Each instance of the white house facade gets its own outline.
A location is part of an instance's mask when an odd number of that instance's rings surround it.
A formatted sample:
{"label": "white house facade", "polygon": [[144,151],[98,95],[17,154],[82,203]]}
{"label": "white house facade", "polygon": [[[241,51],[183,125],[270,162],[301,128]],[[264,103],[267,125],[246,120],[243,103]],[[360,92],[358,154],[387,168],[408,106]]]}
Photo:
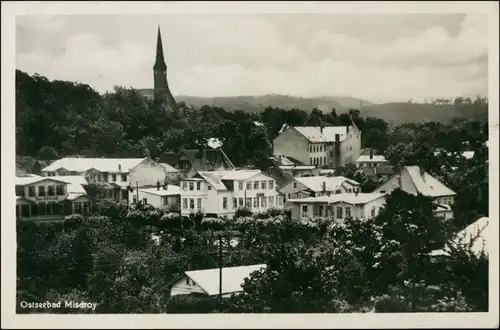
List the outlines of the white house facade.
{"label": "white house facade", "polygon": [[75,213],[86,213],[91,211],[91,204],[80,181],[72,177],[53,177],[30,176],[26,177],[16,177],[15,187],[16,199],[16,218],[19,220],[31,220],[35,221],[54,220],[63,220],[64,216]]}
{"label": "white house facade", "polygon": [[297,177],[280,188],[279,191],[285,198],[285,203],[290,199],[325,196],[335,194],[360,192],[360,183],[342,176],[331,177],[325,176],[312,176],[310,177]]}
{"label": "white house facade", "polygon": [[180,187],[172,185],[166,185],[161,187],[147,188],[140,188],[135,190],[129,194],[129,204],[132,205],[139,201],[145,204],[148,204],[156,208],[161,209],[168,209],[175,206],[180,206]]}
{"label": "white house facade", "polygon": [[159,164],[148,157],[144,158],[68,158],[70,157],[57,160],[42,170],[42,175],[50,177],[53,176],[79,175],[85,177],[89,184],[96,184],[103,188],[104,194],[98,198],[117,200],[115,201],[126,201],[128,198],[128,187],[154,187],[158,181],[164,182],[166,176],[164,167]]}
{"label": "white house facade", "polygon": [[221,171],[199,172],[194,177],[184,179],[181,183],[181,214],[186,215],[197,212],[225,217],[232,217],[239,208],[246,208],[254,212],[263,212],[273,208],[283,208],[283,199],[276,190],[275,180],[271,177],[258,170],[232,170],[230,171]]}
{"label": "white house facade", "polygon": [[338,221],[342,221],[349,217],[363,219],[367,219],[376,216],[384,205],[386,199],[384,194],[376,193],[343,193],[329,196],[312,197],[301,199],[295,199],[289,200],[291,207],[291,216],[293,220],[304,220],[319,217],[327,217]]}
{"label": "white house facade", "polygon": [[387,163],[387,161],[383,155],[375,155],[372,154],[368,155],[360,155],[356,161],[356,166],[357,168],[366,167],[376,167],[384,165],[388,164]]}

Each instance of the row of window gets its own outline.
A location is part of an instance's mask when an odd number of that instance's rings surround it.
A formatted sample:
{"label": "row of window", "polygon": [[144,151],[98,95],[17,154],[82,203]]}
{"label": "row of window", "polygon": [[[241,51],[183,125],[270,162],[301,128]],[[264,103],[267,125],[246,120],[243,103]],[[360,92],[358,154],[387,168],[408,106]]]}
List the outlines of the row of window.
{"label": "row of window", "polygon": [[[40,196],[38,197],[53,196],[64,196],[64,185],[52,185],[48,186],[38,186],[38,194],[36,194],[36,186],[29,186],[28,189],[28,197],[35,197]],[[16,189],[16,195],[24,197],[26,197],[24,191],[25,191],[23,186],[18,189]]]}
{"label": "row of window", "polygon": [[310,157],[310,165],[320,166],[325,165],[327,165],[327,157]]}
{"label": "row of window", "polygon": [[[269,181],[262,180],[264,181],[247,181],[246,184],[246,190],[264,190],[268,189],[270,190],[274,189],[274,181],[272,180],[267,180]],[[238,185],[238,190],[244,190],[243,187],[243,182],[239,180]]]}
{"label": "row of window", "polygon": [[52,202],[44,203],[25,205],[20,205],[16,207],[16,216],[29,217],[27,218],[34,217],[52,215],[66,214],[75,213],[86,213],[90,212],[90,202],[73,202],[69,209],[64,203],[58,202],[56,203]]}
{"label": "row of window", "polygon": [[79,173],[75,171],[69,171],[71,172],[65,171],[61,171],[60,173],[52,172],[47,172],[47,176],[56,176],[61,175],[59,176],[72,175],[79,175]]}
{"label": "row of window", "polygon": [[[333,207],[326,207],[321,205],[316,208],[313,208],[313,217],[320,216],[328,216],[335,217],[338,219],[344,219],[344,209],[345,211],[345,218],[348,218],[352,216],[352,207],[336,207],[336,212],[334,213]],[[308,210],[309,205],[302,205],[302,217],[309,217]],[[370,214],[371,217],[374,217],[376,214],[376,207],[372,207]]]}
{"label": "row of window", "polygon": [[309,147],[309,152],[325,152],[326,150],[326,146],[319,144],[320,145],[310,144]]}
{"label": "row of window", "polygon": [[453,198],[451,197],[443,197],[445,198],[440,198],[438,199],[438,203],[448,205],[452,205],[453,203]]}
{"label": "row of window", "polygon": [[[262,197],[246,198],[246,200],[243,198],[232,198],[232,209],[235,209],[245,207],[250,209],[253,208],[270,208],[274,207],[275,203],[275,196],[270,196],[268,197]],[[195,210],[195,198],[183,198],[182,203],[182,208],[186,209]],[[229,197],[222,197],[222,208],[226,211],[229,207],[228,203],[229,201]],[[202,198],[196,198],[196,209],[202,209]],[[280,206],[281,203],[279,197],[276,197],[276,206]]]}
{"label": "row of window", "polygon": [[[108,182],[108,175],[104,174],[99,174],[93,173],[89,175],[89,181],[92,182]],[[110,178],[109,182],[118,182],[117,179],[118,179],[117,174],[113,174],[115,173],[111,174],[111,180]],[[122,182],[127,182],[127,174],[120,174],[121,183]]]}
{"label": "row of window", "polygon": [[[197,190],[201,190],[201,181],[195,181],[197,182],[189,181],[183,181],[182,184],[182,189],[185,191],[189,190],[188,189],[188,187],[190,191]],[[209,184],[208,186],[209,190],[211,190],[211,186]]]}
{"label": "row of window", "polygon": [[[246,181],[246,190],[267,190],[265,189],[274,190],[274,180],[264,180],[260,181]],[[197,182],[189,181],[182,181],[182,189],[185,191],[189,190],[190,192],[195,190],[200,191],[201,189],[201,181],[195,181]],[[243,181],[238,181],[238,190],[244,190],[245,185]],[[208,190],[212,189],[212,185],[208,185]]]}
{"label": "row of window", "polygon": [[[341,188],[334,191],[335,192],[328,191],[324,193],[316,193],[314,197],[325,196],[331,196],[332,193],[337,194],[341,194],[342,192]],[[303,194],[299,193],[293,193],[295,194],[288,193],[287,196],[288,199],[300,198],[304,198],[300,196],[306,196]],[[345,190],[348,193],[355,193],[360,191],[360,188],[349,188]],[[294,183],[294,188],[297,188],[296,183]]]}

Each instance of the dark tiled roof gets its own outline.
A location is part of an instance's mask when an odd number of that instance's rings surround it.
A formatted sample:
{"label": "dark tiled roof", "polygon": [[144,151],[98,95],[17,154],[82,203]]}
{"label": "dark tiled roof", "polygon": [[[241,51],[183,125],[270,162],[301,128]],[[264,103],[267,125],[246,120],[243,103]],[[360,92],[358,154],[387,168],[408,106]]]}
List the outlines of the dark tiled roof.
{"label": "dark tiled roof", "polygon": [[390,175],[394,174],[394,170],[393,166],[386,165],[383,165],[379,166],[375,167],[377,168],[367,167],[362,167],[358,170],[362,171],[368,175],[374,177],[372,176],[379,175]]}
{"label": "dark tiled roof", "polygon": [[234,167],[221,149],[207,149],[199,150],[193,149],[195,150],[186,150],[182,151],[182,152],[190,163],[193,169],[197,171],[208,171],[218,169],[226,169],[230,170],[234,169]]}
{"label": "dark tiled roof", "polygon": [[304,163],[292,157],[288,156],[285,157],[288,159],[296,165],[299,166],[309,165],[308,164],[304,164]]}
{"label": "dark tiled roof", "polygon": [[390,175],[394,174],[394,170],[393,166],[385,165],[381,166],[379,166],[376,168],[377,174],[382,175]]}
{"label": "dark tiled roof", "polygon": [[165,163],[170,165],[174,167],[176,167],[179,156],[179,153],[173,152],[168,152],[161,155],[160,156],[158,162],[161,163]]}
{"label": "dark tiled roof", "polygon": [[287,174],[277,166],[272,166],[267,169],[263,171],[265,173],[274,178],[276,182],[276,187],[280,187],[287,183],[293,179],[293,176]]}
{"label": "dark tiled roof", "polygon": [[32,157],[28,156],[20,156],[16,155],[16,163],[17,163],[24,167],[25,169],[30,170],[32,169],[36,162],[36,159]]}

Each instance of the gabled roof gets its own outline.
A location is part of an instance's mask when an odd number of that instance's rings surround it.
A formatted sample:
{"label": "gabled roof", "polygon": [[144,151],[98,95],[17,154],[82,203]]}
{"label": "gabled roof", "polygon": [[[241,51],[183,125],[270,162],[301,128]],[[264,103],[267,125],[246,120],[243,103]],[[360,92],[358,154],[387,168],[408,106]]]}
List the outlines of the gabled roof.
{"label": "gabled roof", "polygon": [[126,173],[139,164],[147,158],[71,158],[68,157],[57,160],[42,170],[43,171],[56,171],[59,169],[66,169],[67,171],[84,172],[90,169],[96,169],[101,172],[118,173],[120,172],[119,168],[121,165],[121,172]]}
{"label": "gabled roof", "polygon": [[385,157],[382,155],[373,155],[373,156],[371,159],[369,155],[362,155],[355,161],[358,162],[368,163],[373,162],[385,162],[387,161]]}
{"label": "gabled roof", "polygon": [[36,159],[34,157],[28,156],[22,156],[16,155],[16,163],[20,164],[20,165],[29,170],[31,170],[35,164],[36,163]]}
{"label": "gabled roof", "polygon": [[339,188],[344,182],[348,182],[354,185],[361,185],[355,181],[342,176],[329,177],[327,176],[311,176],[309,177],[299,177],[293,178],[298,182],[302,183],[306,187],[315,192],[323,191],[323,183],[327,184],[326,185],[326,191],[333,191]]}
{"label": "gabled roof", "polygon": [[417,191],[423,195],[431,197],[435,197],[456,195],[456,193],[450,189],[440,182],[435,178],[428,173],[420,170],[420,166],[406,166],[405,168]]}
{"label": "gabled roof", "polygon": [[339,141],[343,141],[347,136],[348,126],[325,126],[321,131],[321,127],[317,126],[295,126],[294,128],[311,142],[319,143],[320,142],[335,142],[335,135],[339,133]]}
{"label": "gabled roof", "polygon": [[246,180],[258,174],[263,172],[259,170],[232,170],[228,171],[201,171],[197,173],[217,190],[225,190],[228,188],[224,185],[223,180],[237,181],[241,181]]}
{"label": "gabled roof", "polygon": [[143,188],[137,189],[140,191],[138,192],[143,192],[155,195],[162,196],[180,195],[180,188],[179,186],[171,185],[167,185],[167,189],[163,189],[163,185],[162,187],[161,185],[159,191],[156,187],[152,188]]}
{"label": "gabled roof", "polygon": [[268,157],[275,162],[280,166],[302,166],[307,165],[302,162],[294,158],[289,156],[279,155],[275,155],[271,157]]}
{"label": "gabled roof", "polygon": [[[239,292],[243,291],[242,286],[245,278],[249,278],[251,273],[258,270],[266,268],[266,264],[256,264],[258,265],[253,265],[222,268],[222,294]],[[209,295],[215,295],[219,294],[219,281],[220,279],[219,268],[214,268],[212,269],[197,270],[191,271],[186,271],[185,274],[190,278],[202,289]]]}
{"label": "gabled roof", "polygon": [[59,180],[52,177],[32,176],[28,176],[26,177],[16,177],[15,185],[18,186],[23,186],[32,184],[47,180],[65,184],[69,183],[66,181]]}
{"label": "gabled roof", "polygon": [[235,167],[220,147],[219,149],[189,150],[183,150],[182,152],[190,163],[192,167],[195,171],[209,171],[215,169],[222,168],[230,170],[234,169]]}
{"label": "gabled roof", "polygon": [[372,167],[362,167],[358,168],[356,172],[361,171],[365,173],[370,176],[381,175],[390,175],[394,174],[394,170],[393,166],[385,165],[378,165],[380,166]]}
{"label": "gabled roof", "polygon": [[[487,255],[489,252],[488,240],[489,241],[495,238],[492,235],[492,230],[488,231],[489,219],[488,217],[482,217],[455,235],[454,239],[450,243],[450,245],[455,246],[466,246],[470,245],[470,248],[473,253],[478,254],[482,251],[484,246],[484,251]],[[449,255],[448,251],[450,247],[447,245],[445,249],[436,250],[431,252],[430,255]]]}
{"label": "gabled roof", "polygon": [[158,164],[165,168],[163,169],[168,173],[174,173],[178,172],[178,170],[172,166],[166,163],[160,163]]}
{"label": "gabled roof", "polygon": [[177,152],[168,152],[161,154],[158,159],[158,162],[161,163],[171,164],[176,165],[179,157],[179,153]]}
{"label": "gabled roof", "polygon": [[342,202],[352,204],[365,204],[371,201],[375,200],[379,198],[385,198],[385,194],[377,193],[357,193],[359,194],[351,193],[342,193],[340,194],[333,194],[329,196],[311,197],[299,199],[289,199],[288,202],[293,203],[304,203],[302,204],[311,203],[324,203],[333,204]]}
{"label": "gabled roof", "polygon": [[76,175],[77,176],[53,176],[48,178],[53,178],[60,181],[68,183],[67,187],[67,191],[68,193],[79,194],[86,194],[86,191],[83,186],[88,184],[87,179],[86,181],[85,177]]}

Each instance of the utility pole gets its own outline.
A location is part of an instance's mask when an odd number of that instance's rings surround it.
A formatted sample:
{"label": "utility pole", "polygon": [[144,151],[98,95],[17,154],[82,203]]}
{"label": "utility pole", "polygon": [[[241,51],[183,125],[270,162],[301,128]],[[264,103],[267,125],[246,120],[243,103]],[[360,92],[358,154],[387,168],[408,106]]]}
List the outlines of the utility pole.
{"label": "utility pole", "polygon": [[137,203],[139,203],[139,196],[138,185],[138,181],[136,181],[136,189]]}
{"label": "utility pole", "polygon": [[219,236],[219,312],[223,313],[222,312],[222,274],[223,260],[222,241],[222,233],[220,233]]}

